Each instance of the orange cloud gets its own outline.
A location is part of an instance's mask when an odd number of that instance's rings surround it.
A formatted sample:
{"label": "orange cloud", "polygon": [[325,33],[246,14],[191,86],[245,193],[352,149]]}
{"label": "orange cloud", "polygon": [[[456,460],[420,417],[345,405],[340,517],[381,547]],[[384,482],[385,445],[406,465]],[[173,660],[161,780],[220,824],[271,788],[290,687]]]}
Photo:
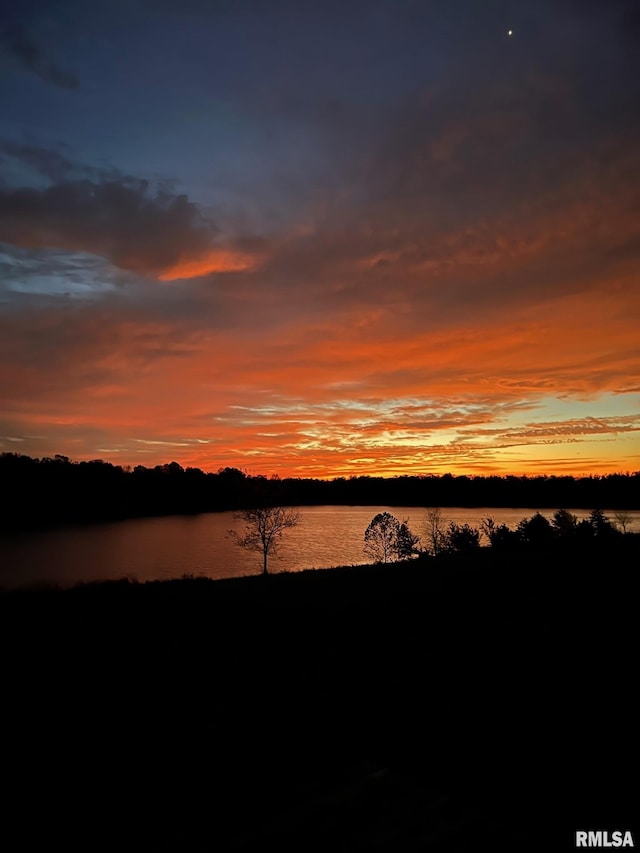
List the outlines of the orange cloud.
{"label": "orange cloud", "polygon": [[213,249],[200,256],[194,258],[182,257],[175,264],[162,271],[157,277],[159,281],[172,281],[182,279],[190,279],[213,273],[222,273],[253,269],[259,263],[259,259],[255,256],[223,249]]}
{"label": "orange cloud", "polygon": [[[580,473],[636,470],[640,464],[640,402],[630,393],[619,393],[640,384],[635,315],[639,298],[614,287],[611,292],[557,298],[477,326],[472,321],[437,331],[406,334],[388,321],[384,311],[372,310],[355,323],[318,324],[295,316],[279,328],[182,329],[173,322],[128,322],[96,327],[71,354],[67,344],[76,334],[66,326],[49,323],[46,329],[61,334],[67,361],[55,362],[61,381],[47,388],[45,366],[12,377],[13,400],[5,407],[5,436],[24,437],[25,446],[37,456],[61,451],[75,458],[106,458],[129,463],[156,464],[171,459],[214,470],[223,465],[239,465],[255,473],[315,476],[440,472],[481,473],[571,472]],[[573,400],[585,400],[591,414],[569,417]],[[551,401],[567,415],[549,417]],[[615,398],[621,408],[614,417],[606,414]]]}

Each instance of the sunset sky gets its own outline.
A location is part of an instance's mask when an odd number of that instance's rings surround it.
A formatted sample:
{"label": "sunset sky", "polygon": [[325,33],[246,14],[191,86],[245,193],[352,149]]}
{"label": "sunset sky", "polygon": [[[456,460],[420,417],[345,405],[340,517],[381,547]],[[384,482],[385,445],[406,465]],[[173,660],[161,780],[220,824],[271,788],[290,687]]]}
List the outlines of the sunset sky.
{"label": "sunset sky", "polygon": [[640,470],[640,15],[635,0],[112,0],[101,4],[78,0],[2,0],[0,50],[0,451],[148,465],[176,461],[210,470],[233,465],[254,474],[320,477],[432,473],[497,474],[585,474]]}

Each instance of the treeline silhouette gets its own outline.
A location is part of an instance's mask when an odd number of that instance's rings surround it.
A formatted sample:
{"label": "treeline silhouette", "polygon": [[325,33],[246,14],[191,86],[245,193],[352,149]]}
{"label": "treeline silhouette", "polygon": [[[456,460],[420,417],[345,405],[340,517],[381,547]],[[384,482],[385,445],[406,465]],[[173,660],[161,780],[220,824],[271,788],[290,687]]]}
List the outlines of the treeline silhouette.
{"label": "treeline silhouette", "polygon": [[5,500],[0,528],[5,530],[150,516],[244,509],[264,505],[298,506],[321,505],[352,505],[502,507],[640,509],[640,472],[581,477],[563,476],[524,476],[406,475],[389,478],[365,476],[340,477],[329,480],[310,478],[283,478],[249,474],[237,468],[225,467],[212,474],[193,467],[184,468],[175,461],[153,467],[116,465],[99,459],[76,462],[63,455],[39,458],[13,453],[1,453],[0,458],[0,483]]}

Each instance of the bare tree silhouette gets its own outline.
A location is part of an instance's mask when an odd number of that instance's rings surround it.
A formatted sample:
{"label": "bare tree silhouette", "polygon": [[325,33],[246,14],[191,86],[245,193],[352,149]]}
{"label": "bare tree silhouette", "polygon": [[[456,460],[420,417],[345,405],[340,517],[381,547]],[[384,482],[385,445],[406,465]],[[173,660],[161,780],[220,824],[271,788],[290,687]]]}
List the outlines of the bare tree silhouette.
{"label": "bare tree silhouette", "polygon": [[419,540],[410,530],[406,519],[401,522],[389,512],[377,513],[366,529],[364,536],[364,551],[367,556],[381,563],[386,563],[395,559],[407,559],[416,553]]}
{"label": "bare tree silhouette", "polygon": [[241,547],[263,553],[263,575],[268,574],[268,557],[272,555],[277,557],[285,530],[298,526],[300,519],[300,513],[297,509],[278,507],[263,507],[239,511],[234,515],[234,519],[245,522],[245,528],[243,536],[230,529],[227,534]]}
{"label": "bare tree silhouette", "polygon": [[614,517],[616,522],[621,528],[623,533],[627,534],[627,529],[633,522],[633,516],[627,511],[623,510],[619,510],[614,513]]}

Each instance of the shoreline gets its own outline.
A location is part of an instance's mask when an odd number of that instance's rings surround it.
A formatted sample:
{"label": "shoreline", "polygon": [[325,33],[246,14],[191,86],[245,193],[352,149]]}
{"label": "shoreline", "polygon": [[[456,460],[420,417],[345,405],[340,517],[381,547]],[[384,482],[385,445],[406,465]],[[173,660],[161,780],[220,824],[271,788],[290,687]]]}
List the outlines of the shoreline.
{"label": "shoreline", "polygon": [[[283,850],[336,850],[344,839],[361,839],[361,849],[402,850],[419,843],[471,851],[489,838],[495,849],[536,849],[553,832],[569,833],[615,819],[632,822],[635,793],[626,782],[635,719],[627,697],[616,698],[615,687],[628,683],[634,671],[635,579],[640,536],[628,536],[613,549],[585,549],[575,563],[542,552],[471,560],[455,559],[350,567],[217,580],[195,578],[168,581],[95,583],[64,590],[25,590],[0,593],[2,644],[8,652],[4,678],[11,736],[6,771],[14,781],[7,814],[39,814],[24,825],[83,849],[258,850],[268,844]],[[42,811],[55,813],[54,827],[42,819]]]}

